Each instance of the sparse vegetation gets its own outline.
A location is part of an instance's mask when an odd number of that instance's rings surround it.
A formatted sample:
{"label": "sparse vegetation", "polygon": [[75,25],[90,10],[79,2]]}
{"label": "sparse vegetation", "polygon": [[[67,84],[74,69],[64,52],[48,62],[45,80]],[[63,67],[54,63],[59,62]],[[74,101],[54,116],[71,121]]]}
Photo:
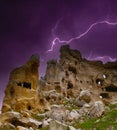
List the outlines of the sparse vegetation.
{"label": "sparse vegetation", "polygon": [[117,104],[114,104],[109,106],[110,110],[105,112],[105,114],[100,118],[92,118],[92,119],[85,117],[85,119],[83,123],[80,123],[77,121],[74,122],[74,127],[77,128],[81,128],[87,130],[91,129],[96,128],[96,130],[107,130],[105,129],[113,127],[114,129],[115,130],[117,129]]}
{"label": "sparse vegetation", "polygon": [[15,130],[17,129],[10,128],[7,126],[2,126],[1,128],[0,126],[0,130]]}
{"label": "sparse vegetation", "polygon": [[39,116],[36,114],[32,114],[32,118],[37,119],[35,120],[41,121],[46,117],[42,116]]}
{"label": "sparse vegetation", "polygon": [[49,128],[49,126],[47,126],[43,128],[38,129],[41,130],[48,130]]}
{"label": "sparse vegetation", "polygon": [[63,100],[63,104],[68,110],[72,111],[74,109],[78,109],[80,108],[76,105],[75,101],[72,101],[72,102],[65,99]]}

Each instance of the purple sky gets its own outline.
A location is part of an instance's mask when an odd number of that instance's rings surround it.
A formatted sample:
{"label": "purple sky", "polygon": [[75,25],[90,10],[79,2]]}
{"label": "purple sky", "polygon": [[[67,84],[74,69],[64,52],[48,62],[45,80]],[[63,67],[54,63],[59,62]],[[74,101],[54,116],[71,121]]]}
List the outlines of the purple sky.
{"label": "purple sky", "polygon": [[[107,19],[112,22],[117,22],[117,1],[115,0],[57,0],[15,0],[1,0],[0,3],[0,57],[1,61],[0,66],[0,92],[1,100],[2,102],[3,92],[8,81],[8,77],[10,72],[13,68],[17,67],[25,63],[33,53],[39,53],[42,61],[41,66],[40,73],[43,74],[45,70],[46,61],[52,58],[57,58],[59,55],[59,47],[62,45],[58,43],[54,48],[54,51],[50,53],[45,53],[51,46],[53,39],[57,36],[62,40],[68,40],[72,37],[76,36],[81,33],[85,31],[92,23],[103,20]],[[107,55],[113,58],[117,58],[117,26],[107,26],[106,24],[102,24],[96,26],[84,37],[78,40],[73,41],[70,45],[72,48],[79,49],[82,53],[84,57],[88,57],[91,53],[96,56],[103,56]],[[58,27],[55,25],[59,21]],[[54,36],[52,31],[54,28]]]}

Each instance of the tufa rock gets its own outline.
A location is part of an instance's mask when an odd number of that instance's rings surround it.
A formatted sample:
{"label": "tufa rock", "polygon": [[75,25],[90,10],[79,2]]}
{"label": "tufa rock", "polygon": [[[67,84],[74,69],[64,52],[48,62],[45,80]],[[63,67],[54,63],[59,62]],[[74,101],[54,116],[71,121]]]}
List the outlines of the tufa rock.
{"label": "tufa rock", "polygon": [[[9,81],[5,91],[5,95],[2,107],[2,113],[13,110],[16,111],[23,111],[36,112],[40,110],[41,109],[41,105],[39,103],[39,97],[40,99],[38,92],[38,74],[39,60],[39,56],[37,55],[32,55],[27,63],[20,67],[13,70],[10,74]],[[43,104],[44,106],[44,103]]]}

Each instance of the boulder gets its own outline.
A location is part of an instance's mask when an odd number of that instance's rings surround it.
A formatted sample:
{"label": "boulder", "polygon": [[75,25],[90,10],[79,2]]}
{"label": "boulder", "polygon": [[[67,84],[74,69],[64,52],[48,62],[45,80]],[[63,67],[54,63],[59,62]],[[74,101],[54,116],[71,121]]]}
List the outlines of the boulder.
{"label": "boulder", "polygon": [[2,123],[7,123],[8,124],[9,123],[15,126],[22,126],[28,128],[33,127],[31,128],[36,129],[40,127],[41,125],[42,127],[42,122],[36,120],[31,118],[23,117],[20,113],[16,112],[6,112],[8,113],[4,113],[2,114],[0,119]]}
{"label": "boulder", "polygon": [[74,119],[78,119],[82,116],[75,110],[73,110],[70,112],[70,116]]}
{"label": "boulder", "polygon": [[0,121],[3,123],[10,122],[10,120],[16,120],[14,119],[18,120],[22,118],[22,115],[18,112],[13,112],[15,111],[9,112],[11,111],[5,113],[4,113],[0,115]]}
{"label": "boulder", "polygon": [[71,121],[70,122],[74,120],[75,118],[76,120],[80,118],[81,116],[76,110],[72,110],[71,112],[67,110],[66,112],[67,114],[67,121]]}
{"label": "boulder", "polygon": [[69,127],[66,125],[57,121],[53,120],[50,122],[49,129],[50,130],[68,130]]}
{"label": "boulder", "polygon": [[88,90],[84,90],[80,92],[79,99],[84,101],[88,103],[91,101],[91,94]]}
{"label": "boulder", "polygon": [[76,98],[75,104],[79,107],[82,107],[87,103],[83,100],[79,99],[79,98],[80,97]]}
{"label": "boulder", "polygon": [[88,114],[89,114],[90,117],[99,117],[103,115],[105,110],[105,106],[103,102],[101,101],[98,101],[94,102],[94,103],[90,109]]}
{"label": "boulder", "polygon": [[66,108],[62,106],[56,105],[52,106],[52,108],[48,113],[47,111],[47,116],[52,119],[54,119],[61,122],[66,120],[67,116],[66,112]]}

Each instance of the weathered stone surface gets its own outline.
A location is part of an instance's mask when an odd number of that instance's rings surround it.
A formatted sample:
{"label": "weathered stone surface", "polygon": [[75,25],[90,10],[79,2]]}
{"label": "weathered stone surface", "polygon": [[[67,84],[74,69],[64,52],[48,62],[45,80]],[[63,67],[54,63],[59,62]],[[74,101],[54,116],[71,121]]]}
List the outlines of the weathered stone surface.
{"label": "weathered stone surface", "polygon": [[99,117],[103,115],[105,111],[104,103],[101,101],[96,101],[92,106],[90,110],[89,111],[89,116],[92,117]]}
{"label": "weathered stone surface", "polygon": [[83,100],[88,103],[91,101],[91,95],[90,91],[84,90],[85,91],[81,91],[79,97],[80,100]]}
{"label": "weathered stone surface", "polygon": [[47,62],[47,66],[45,78],[48,83],[52,82],[56,82],[54,83],[59,82],[60,82],[61,78],[65,75],[62,67],[56,60],[51,60]]}
{"label": "weathered stone surface", "polygon": [[75,99],[77,100],[75,101],[77,106],[79,107],[83,107],[86,103],[84,100],[80,100],[79,97]]}
{"label": "weathered stone surface", "polygon": [[16,130],[30,130],[30,129],[20,126],[17,126]]}
{"label": "weathered stone surface", "polygon": [[0,120],[3,124],[7,123],[8,124],[9,123],[15,126],[15,127],[20,126],[22,126],[28,128],[33,127],[31,128],[36,129],[40,127],[38,126],[42,126],[42,122],[36,120],[31,118],[26,117],[22,117],[24,116],[17,112],[7,112],[2,114],[1,115]]}
{"label": "weathered stone surface", "polygon": [[68,130],[68,126],[64,124],[54,120],[53,119],[50,123],[49,128],[49,130]]}
{"label": "weathered stone surface", "polygon": [[44,111],[44,109],[48,109],[48,104],[41,93],[38,94],[39,84],[38,79],[38,75],[39,59],[38,55],[32,55],[28,62],[24,65],[20,67],[13,70],[10,74],[9,81],[5,91],[5,95],[2,107],[2,111],[3,113],[9,111],[13,110],[16,111],[28,111],[29,113],[33,112],[35,113],[40,111]]}
{"label": "weathered stone surface", "polygon": [[67,110],[66,113],[67,111],[67,119],[66,120],[71,122],[72,121],[75,119],[76,120],[78,120],[81,116],[76,110],[72,110],[71,112]]}
{"label": "weathered stone surface", "polygon": [[13,112],[7,112],[0,115],[0,121],[3,123],[5,123],[10,120],[17,119],[17,120],[21,118],[22,116],[19,112],[15,112],[11,111]]}
{"label": "weathered stone surface", "polygon": [[38,102],[39,104],[37,91],[38,83],[38,72],[39,60],[38,55],[32,55],[28,62],[24,65],[20,67],[13,70],[10,74],[9,81],[7,87],[5,91],[5,95],[2,108],[2,112],[6,112],[12,110],[18,111],[22,110],[29,111],[34,111],[38,110]]}
{"label": "weathered stone surface", "polygon": [[105,64],[104,64],[100,61],[89,61],[82,57],[81,53],[77,50],[70,49],[69,45],[65,45],[61,47],[60,52],[60,61],[58,62],[54,60],[55,61],[52,61],[48,62],[48,66],[46,72],[44,80],[45,84],[45,87],[42,88],[47,88],[46,82],[50,82],[49,83],[50,88],[55,89],[55,85],[53,85],[56,81],[59,86],[60,86],[61,90],[61,94],[66,97],[78,97],[81,91],[85,91],[86,90],[90,92],[92,96],[88,95],[83,97],[86,102],[90,102],[91,98],[92,97],[94,101],[98,100],[101,98],[103,99],[107,98],[110,102],[116,100],[117,96],[117,62],[109,62]]}
{"label": "weathered stone surface", "polygon": [[61,122],[66,120],[67,115],[66,112],[66,108],[62,106],[54,105],[50,111],[48,113],[47,111],[47,116],[50,118]]}

